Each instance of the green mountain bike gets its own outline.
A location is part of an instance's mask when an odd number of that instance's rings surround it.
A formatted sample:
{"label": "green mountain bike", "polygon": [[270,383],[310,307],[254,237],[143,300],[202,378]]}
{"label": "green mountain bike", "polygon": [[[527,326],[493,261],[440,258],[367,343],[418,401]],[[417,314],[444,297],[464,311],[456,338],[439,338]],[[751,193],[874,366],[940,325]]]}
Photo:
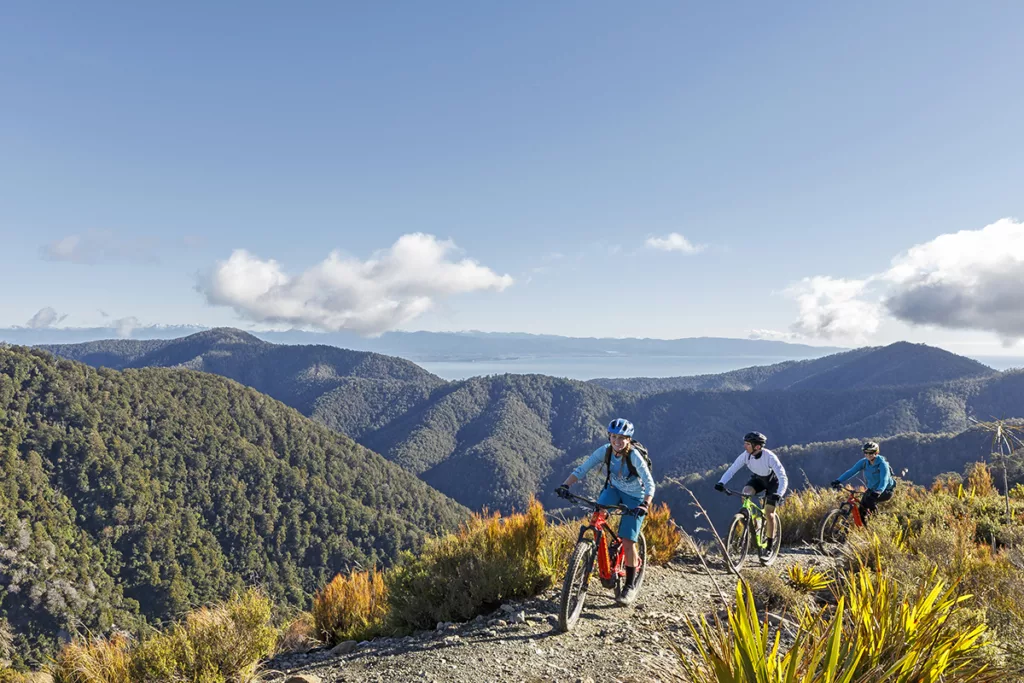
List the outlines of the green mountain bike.
{"label": "green mountain bike", "polygon": [[738,575],[752,545],[756,549],[761,565],[768,566],[774,563],[778,556],[781,544],[782,530],[781,517],[774,511],[774,531],[776,542],[771,552],[767,551],[767,538],[764,532],[766,516],[758,494],[749,495],[741,492],[725,489],[727,495],[742,496],[741,510],[735,514],[731,522],[726,542],[727,557],[726,561],[731,571]]}

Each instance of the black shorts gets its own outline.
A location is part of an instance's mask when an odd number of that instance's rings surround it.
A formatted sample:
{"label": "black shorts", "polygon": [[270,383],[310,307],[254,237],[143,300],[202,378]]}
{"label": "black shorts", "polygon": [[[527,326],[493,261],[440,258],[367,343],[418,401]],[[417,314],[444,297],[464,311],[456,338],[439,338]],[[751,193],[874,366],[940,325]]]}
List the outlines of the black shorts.
{"label": "black shorts", "polygon": [[752,475],[746,484],[753,489],[756,493],[767,492],[768,497],[777,494],[779,486],[779,481],[774,472],[768,476]]}

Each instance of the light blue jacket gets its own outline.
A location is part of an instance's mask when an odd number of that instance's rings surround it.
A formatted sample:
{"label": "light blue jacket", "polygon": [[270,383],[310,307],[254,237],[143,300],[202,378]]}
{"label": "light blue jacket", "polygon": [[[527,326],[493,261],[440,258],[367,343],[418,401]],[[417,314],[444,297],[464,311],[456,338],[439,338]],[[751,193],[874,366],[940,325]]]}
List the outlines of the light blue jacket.
{"label": "light blue jacket", "polygon": [[[638,476],[630,478],[630,470],[625,460],[613,453],[611,460],[611,475],[610,484],[623,493],[638,498],[642,498],[648,495],[653,497],[655,490],[654,480],[645,460],[636,450],[631,449],[629,455]],[[583,480],[587,474],[595,467],[600,465],[602,470],[606,452],[608,445],[603,445],[595,450],[587,459],[571,473],[579,480]]]}
{"label": "light blue jacket", "polygon": [[886,459],[882,455],[877,455],[872,465],[866,457],[857,462],[854,466],[837,479],[842,483],[863,471],[867,486],[871,490],[881,493],[890,488],[895,486],[895,481],[891,474],[891,469]]}

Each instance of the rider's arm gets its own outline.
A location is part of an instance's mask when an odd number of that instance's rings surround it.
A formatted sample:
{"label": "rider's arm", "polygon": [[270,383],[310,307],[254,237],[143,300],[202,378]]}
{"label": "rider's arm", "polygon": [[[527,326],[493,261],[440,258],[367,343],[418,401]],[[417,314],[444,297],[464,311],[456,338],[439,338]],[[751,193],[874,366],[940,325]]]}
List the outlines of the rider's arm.
{"label": "rider's arm", "polygon": [[867,462],[866,458],[861,458],[854,466],[838,477],[838,482],[843,483],[863,470]]}
{"label": "rider's arm", "polygon": [[746,452],[739,455],[735,461],[722,476],[719,483],[726,484],[745,464],[747,456]]}
{"label": "rider's arm", "polygon": [[778,458],[774,453],[769,453],[769,465],[779,481],[778,489],[776,493],[780,498],[784,495],[788,488],[788,477],[785,469]]}
{"label": "rider's arm", "polygon": [[638,454],[635,450],[631,450],[629,457],[640,478],[643,483],[644,489],[644,503],[649,506],[653,498],[655,490],[655,482],[644,458]]}
{"label": "rider's arm", "polygon": [[583,479],[591,469],[593,469],[598,463],[603,462],[606,447],[602,446],[596,450],[580,465],[571,473],[564,483],[564,485],[569,486]]}

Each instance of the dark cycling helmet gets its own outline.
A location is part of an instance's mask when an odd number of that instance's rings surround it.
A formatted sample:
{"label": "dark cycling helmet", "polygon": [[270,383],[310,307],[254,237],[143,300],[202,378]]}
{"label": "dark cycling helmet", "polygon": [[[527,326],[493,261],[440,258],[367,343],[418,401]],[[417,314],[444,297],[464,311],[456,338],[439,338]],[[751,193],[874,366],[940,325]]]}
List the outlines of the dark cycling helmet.
{"label": "dark cycling helmet", "polygon": [[611,434],[617,434],[629,437],[632,437],[634,433],[634,424],[623,418],[616,418],[609,423],[608,428],[608,432]]}
{"label": "dark cycling helmet", "polygon": [[878,442],[869,441],[864,443],[862,449],[864,453],[878,453],[880,449]]}
{"label": "dark cycling helmet", "polygon": [[766,436],[759,432],[749,432],[744,437],[744,441],[752,444],[753,445],[759,445],[763,446],[766,444],[767,440]]}

